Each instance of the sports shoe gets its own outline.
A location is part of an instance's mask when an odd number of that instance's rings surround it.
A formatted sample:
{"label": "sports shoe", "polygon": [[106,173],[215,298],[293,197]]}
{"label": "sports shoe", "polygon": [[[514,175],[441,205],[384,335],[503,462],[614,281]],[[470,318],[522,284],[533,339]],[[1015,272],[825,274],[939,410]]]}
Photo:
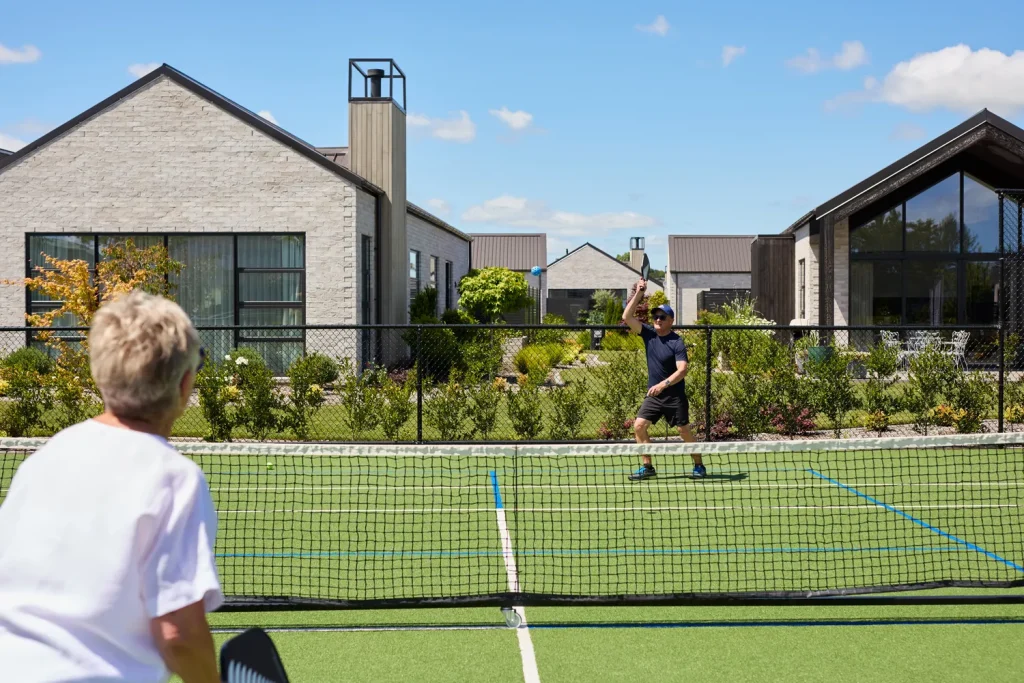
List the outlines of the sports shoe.
{"label": "sports shoe", "polygon": [[656,471],[654,467],[650,465],[644,465],[629,476],[629,480],[638,481],[654,477],[656,476]]}
{"label": "sports shoe", "polygon": [[706,475],[706,467],[702,464],[694,466],[692,473],[693,478],[696,479],[704,478]]}

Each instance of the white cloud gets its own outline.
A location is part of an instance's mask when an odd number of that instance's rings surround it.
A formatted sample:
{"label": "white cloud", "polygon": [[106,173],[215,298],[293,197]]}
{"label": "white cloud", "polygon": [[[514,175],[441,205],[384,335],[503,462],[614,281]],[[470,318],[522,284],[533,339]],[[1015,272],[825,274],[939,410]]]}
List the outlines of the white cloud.
{"label": "white cloud", "polygon": [[530,126],[533,120],[533,115],[527,112],[520,110],[512,112],[507,107],[503,107],[499,110],[491,109],[489,113],[499,119],[514,131],[520,131],[524,130]]}
{"label": "white cloud", "polygon": [[476,125],[465,110],[461,110],[457,115],[447,119],[432,118],[419,114],[410,114],[407,118],[407,125],[422,130],[433,137],[443,140],[466,143],[473,141],[476,135]]}
{"label": "white cloud", "polygon": [[276,125],[278,124],[278,122],[269,110],[262,110],[258,112],[258,116],[259,116]]}
{"label": "white cloud", "polygon": [[5,149],[9,151],[17,151],[27,143],[12,136],[0,133],[0,149]]}
{"label": "white cloud", "polygon": [[795,70],[810,74],[833,68],[841,70],[850,70],[868,63],[868,57],[864,45],[859,41],[847,41],[842,44],[841,51],[828,59],[823,58],[820,52],[815,48],[808,48],[805,54],[787,60],[786,65]]}
{"label": "white cloud", "polygon": [[435,199],[437,198],[427,200],[426,204],[429,209],[436,214],[442,217],[450,215],[451,211],[451,207],[449,203],[442,199]]}
{"label": "white cloud", "polygon": [[7,47],[0,43],[0,65],[8,64],[31,63],[38,61],[42,55],[41,51],[33,45],[26,45],[20,49]]}
{"label": "white cloud", "polygon": [[160,67],[160,63],[138,63],[128,66],[128,72],[137,78],[141,78],[152,71]]}
{"label": "white cloud", "polygon": [[728,67],[733,61],[739,57],[744,55],[746,51],[746,46],[733,46],[725,45],[722,50],[722,63],[724,67]]}
{"label": "white cloud", "polygon": [[901,123],[894,128],[890,135],[890,139],[896,141],[910,141],[922,139],[927,135],[927,131],[922,127],[916,124],[910,123]]}
{"label": "white cloud", "polygon": [[543,202],[529,200],[525,198],[503,195],[467,209],[462,215],[462,221],[473,223],[488,223],[505,226],[546,230],[562,236],[591,236],[619,229],[635,229],[653,226],[657,222],[651,217],[633,212],[622,212],[587,214],[563,211],[552,209]]}
{"label": "white cloud", "polygon": [[651,24],[645,25],[637,25],[636,28],[638,31],[656,34],[660,36],[666,36],[671,27],[668,21],[663,15],[659,15]]}
{"label": "white cloud", "polygon": [[882,102],[916,112],[944,109],[959,113],[970,113],[986,108],[1011,116],[1024,109],[1024,50],[1006,54],[996,50],[982,48],[975,51],[966,45],[961,44],[932,52],[919,54],[907,61],[900,62],[880,81],[874,78],[866,78],[863,90],[842,95],[827,103],[828,108],[836,108],[844,104],[865,101]]}

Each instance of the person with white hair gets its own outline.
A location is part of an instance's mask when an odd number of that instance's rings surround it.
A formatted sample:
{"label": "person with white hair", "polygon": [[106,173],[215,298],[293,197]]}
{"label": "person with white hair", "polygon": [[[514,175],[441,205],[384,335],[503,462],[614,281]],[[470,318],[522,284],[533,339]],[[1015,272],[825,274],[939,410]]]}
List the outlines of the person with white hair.
{"label": "person with white hair", "polygon": [[87,681],[166,682],[173,671],[186,683],[218,683],[216,652],[206,615],[224,602],[213,551],[218,517],[202,470],[169,444],[172,426],[185,409],[203,359],[198,334],[185,312],[170,300],[135,291],[104,304],[96,314],[89,336],[91,372],[106,407],[102,414],[57,433],[19,466],[0,511],[0,680],[24,683]]}

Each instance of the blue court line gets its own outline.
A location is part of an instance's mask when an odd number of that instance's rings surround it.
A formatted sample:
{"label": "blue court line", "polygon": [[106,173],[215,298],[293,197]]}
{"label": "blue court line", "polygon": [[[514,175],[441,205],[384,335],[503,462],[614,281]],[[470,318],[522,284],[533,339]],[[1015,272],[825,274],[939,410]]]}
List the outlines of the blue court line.
{"label": "blue court line", "polygon": [[850,620],[766,621],[690,622],[580,623],[541,624],[532,621],[526,626],[531,630],[580,629],[619,629],[638,628],[642,629],[687,628],[775,627],[824,627],[873,626],[923,626],[946,625],[1009,625],[1024,624],[1024,618],[980,618],[976,619],[966,618],[950,618],[948,619],[933,619],[869,620],[862,621]]}
{"label": "blue court line", "polygon": [[894,513],[916,524],[957,543],[1017,570],[1024,573],[1024,566],[1006,559],[975,544],[964,540],[902,511],[895,507],[874,498],[854,488],[820,473],[813,469],[806,469],[809,473],[889,511]]}
{"label": "blue court line", "polygon": [[[296,469],[278,465],[274,470],[216,470],[206,471],[207,476],[249,475],[274,477],[283,473],[304,475],[344,474],[383,475],[404,475],[408,477],[412,473],[430,473],[449,472],[451,468],[440,467],[430,468],[361,468],[357,467],[335,468],[306,468]],[[519,474],[586,473],[620,474],[625,476],[633,471],[627,464],[618,468],[607,467],[603,468],[580,467],[566,468],[514,468]],[[738,474],[756,472],[806,472],[803,468],[716,468],[712,474]],[[482,468],[458,468],[458,474],[490,472],[490,470]],[[690,470],[683,468],[676,470],[659,468],[659,472],[666,474],[690,474]]]}
{"label": "blue court line", "polygon": [[502,509],[503,505],[496,471],[492,470],[489,472],[495,501],[496,509]]}
{"label": "blue court line", "polygon": [[[629,549],[576,549],[522,550],[516,551],[518,555],[542,556],[628,555],[632,556],[649,555],[759,554],[800,553],[845,553],[868,552],[918,553],[941,552],[963,552],[957,545],[943,546],[916,546],[860,547],[847,548],[839,547],[739,548]],[[322,557],[463,557],[502,556],[503,552],[499,550],[431,551],[411,551],[326,551],[263,553],[217,553],[217,558],[281,558]]]}

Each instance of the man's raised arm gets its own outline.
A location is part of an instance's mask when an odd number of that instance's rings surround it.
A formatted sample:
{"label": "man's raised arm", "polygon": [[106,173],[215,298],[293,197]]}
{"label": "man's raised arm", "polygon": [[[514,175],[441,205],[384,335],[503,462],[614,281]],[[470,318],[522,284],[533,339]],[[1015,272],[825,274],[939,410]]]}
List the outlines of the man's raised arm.
{"label": "man's raised arm", "polygon": [[646,286],[646,281],[641,278],[638,282],[634,295],[629,302],[624,311],[622,318],[622,322],[626,324],[635,333],[639,333],[642,327],[641,323],[635,316],[636,309],[645,294]]}

